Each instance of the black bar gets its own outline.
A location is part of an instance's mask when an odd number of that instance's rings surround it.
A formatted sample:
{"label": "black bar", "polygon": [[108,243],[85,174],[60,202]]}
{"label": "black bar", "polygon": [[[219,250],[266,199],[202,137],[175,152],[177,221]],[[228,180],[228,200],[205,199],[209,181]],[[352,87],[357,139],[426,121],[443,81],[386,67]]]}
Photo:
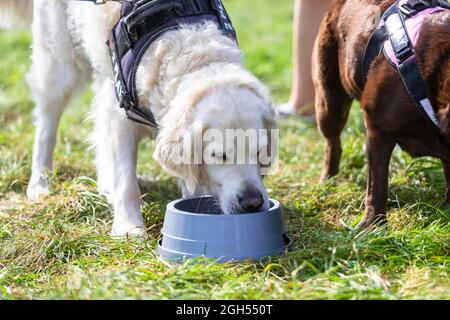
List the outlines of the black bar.
{"label": "black bar", "polygon": [[39,314],[48,318],[54,317],[60,319],[70,314],[70,318],[91,319],[97,313],[103,320],[106,315],[112,315],[116,318],[130,319],[138,316],[142,319],[221,319],[318,319],[330,315],[335,318],[342,316],[346,319],[355,318],[361,319],[367,316],[383,319],[398,316],[398,319],[406,319],[410,317],[423,315],[430,319],[435,315],[444,315],[450,306],[450,301],[4,301],[0,302],[0,312],[4,315],[14,315],[15,319],[25,313]]}

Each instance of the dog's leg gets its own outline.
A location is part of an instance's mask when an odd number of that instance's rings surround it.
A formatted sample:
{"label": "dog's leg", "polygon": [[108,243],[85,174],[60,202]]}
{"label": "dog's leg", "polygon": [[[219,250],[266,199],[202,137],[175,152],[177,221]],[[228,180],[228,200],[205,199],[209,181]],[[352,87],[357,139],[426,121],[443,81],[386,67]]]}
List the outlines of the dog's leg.
{"label": "dog's leg", "polygon": [[95,151],[99,190],[107,195],[109,201],[113,207],[114,213],[114,220],[112,230],[112,235],[119,236],[126,236],[145,235],[144,222],[140,209],[141,197],[136,170],[137,156],[137,147],[140,139],[140,135],[137,125],[127,119],[125,113],[118,106],[114,91],[114,84],[108,80],[103,83],[94,100],[94,108],[91,116],[95,121],[94,129],[91,139]]}
{"label": "dog's leg", "polygon": [[443,167],[446,180],[447,187],[446,194],[446,201],[449,205],[450,203],[450,162],[442,160]]}
{"label": "dog's leg", "polygon": [[32,172],[27,191],[27,197],[31,200],[36,200],[41,197],[49,194],[48,175],[53,171],[53,151],[55,146],[58,124],[63,110],[67,102],[67,95],[50,99],[42,97],[36,99],[37,104],[35,114],[36,119],[35,123],[36,129],[32,165]]}
{"label": "dog's leg", "polygon": [[332,31],[329,23],[323,23],[314,49],[313,58],[313,77],[316,94],[316,111],[318,128],[327,140],[327,143],[324,158],[324,168],[321,176],[321,180],[334,176],[339,173],[339,164],[341,156],[341,146],[340,135],[347,121],[352,100],[347,94],[341,82],[338,57],[338,49],[337,42]]}
{"label": "dog's leg", "polygon": [[[340,136],[347,120],[351,104],[351,99],[344,96],[344,92],[340,93],[341,97],[335,99],[319,91],[316,95],[316,110],[318,127],[320,131],[326,139],[326,147],[324,157],[324,167],[321,176],[321,182],[338,174],[339,170],[339,165],[342,153]],[[330,90],[337,91],[338,89],[336,83],[334,89],[331,85],[323,90]]]}
{"label": "dog's leg", "polygon": [[81,70],[75,66],[71,53],[63,52],[58,52],[58,56],[46,47],[39,43],[35,43],[33,47],[33,61],[31,71],[28,78],[36,106],[35,109],[35,138],[32,163],[32,172],[27,191],[27,197],[31,200],[35,200],[42,196],[49,194],[48,175],[52,173],[53,167],[53,153],[56,142],[57,130],[60,119],[64,110],[72,96],[77,90],[89,73],[87,70]]}
{"label": "dog's leg", "polygon": [[391,156],[396,143],[394,139],[390,135],[374,129],[368,129],[367,134],[367,147],[368,175],[366,195],[365,206],[365,215],[358,225],[359,228],[364,229],[375,223],[384,221],[386,215],[386,209],[388,194],[388,183],[389,165]]}

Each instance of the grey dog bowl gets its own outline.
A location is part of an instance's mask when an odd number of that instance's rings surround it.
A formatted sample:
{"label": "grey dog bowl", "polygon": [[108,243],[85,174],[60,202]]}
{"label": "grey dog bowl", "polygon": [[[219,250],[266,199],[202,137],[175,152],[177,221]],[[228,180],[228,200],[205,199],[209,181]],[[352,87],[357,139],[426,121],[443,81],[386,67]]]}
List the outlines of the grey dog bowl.
{"label": "grey dog bowl", "polygon": [[292,240],[287,236],[279,202],[275,200],[270,200],[271,204],[269,211],[231,215],[224,215],[215,200],[211,197],[203,197],[199,198],[187,199],[174,201],[168,204],[161,238],[157,250],[161,257],[169,261],[182,262],[185,258],[203,257],[217,259],[218,262],[226,262],[232,260],[258,260],[262,258],[281,254],[289,249]]}

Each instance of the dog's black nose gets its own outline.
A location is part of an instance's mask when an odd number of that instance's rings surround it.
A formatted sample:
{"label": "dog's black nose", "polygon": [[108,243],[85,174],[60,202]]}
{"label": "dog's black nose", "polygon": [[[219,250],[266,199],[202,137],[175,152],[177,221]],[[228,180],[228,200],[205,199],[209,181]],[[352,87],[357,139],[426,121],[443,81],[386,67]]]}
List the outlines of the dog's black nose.
{"label": "dog's black nose", "polygon": [[244,192],[243,192],[238,196],[238,200],[240,205],[242,209],[248,212],[255,212],[259,210],[263,207],[264,203],[264,199],[262,194],[259,190],[254,187],[248,187],[250,188],[246,188]]}

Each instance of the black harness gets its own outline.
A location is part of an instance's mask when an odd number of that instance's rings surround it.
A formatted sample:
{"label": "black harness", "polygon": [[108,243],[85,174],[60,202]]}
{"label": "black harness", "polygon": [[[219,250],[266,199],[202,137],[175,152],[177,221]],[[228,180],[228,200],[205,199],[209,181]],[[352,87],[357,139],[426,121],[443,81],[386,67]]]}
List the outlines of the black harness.
{"label": "black harness", "polygon": [[409,36],[405,22],[416,15],[425,10],[438,7],[446,9],[450,9],[450,3],[439,0],[401,0],[395,2],[382,16],[382,20],[380,24],[372,34],[366,48],[363,60],[362,77],[365,82],[369,74],[371,63],[380,54],[384,47],[385,42],[389,40],[394,51],[397,62],[396,67],[408,92],[420,113],[435,130],[441,135],[438,119],[433,108],[427,93],[427,87],[421,75],[415,54],[414,46]]}
{"label": "black harness", "polygon": [[[110,52],[114,75],[116,93],[120,108],[124,109],[129,119],[135,122],[156,128],[157,124],[151,110],[139,107],[136,85],[136,73],[142,57],[151,44],[168,31],[179,29],[182,25],[191,24],[199,24],[209,22],[214,22],[218,24],[225,35],[237,42],[236,33],[231,21],[221,0],[122,0],[121,5],[121,17],[112,30],[110,38],[107,42]],[[90,1],[99,4],[114,0],[81,0]]]}

